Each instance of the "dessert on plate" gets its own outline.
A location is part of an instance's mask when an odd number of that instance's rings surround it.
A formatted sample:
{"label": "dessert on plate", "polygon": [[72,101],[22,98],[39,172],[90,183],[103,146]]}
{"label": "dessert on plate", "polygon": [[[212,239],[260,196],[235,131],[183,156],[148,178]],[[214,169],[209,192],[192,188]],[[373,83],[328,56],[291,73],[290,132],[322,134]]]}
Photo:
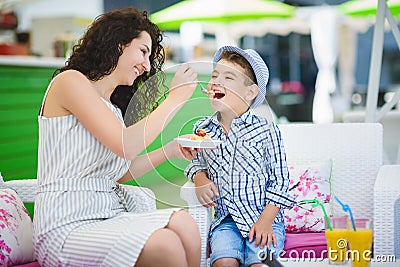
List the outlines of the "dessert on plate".
{"label": "dessert on plate", "polygon": [[195,134],[192,134],[190,138],[192,140],[211,140],[211,136],[206,133],[204,129],[198,129]]}
{"label": "dessert on plate", "polygon": [[184,147],[196,148],[213,149],[217,148],[218,145],[222,143],[222,141],[220,140],[212,140],[210,135],[206,133],[207,132],[203,129],[198,129],[195,134],[191,134],[189,137],[179,138],[179,137],[174,139],[179,143],[177,144],[179,144]]}

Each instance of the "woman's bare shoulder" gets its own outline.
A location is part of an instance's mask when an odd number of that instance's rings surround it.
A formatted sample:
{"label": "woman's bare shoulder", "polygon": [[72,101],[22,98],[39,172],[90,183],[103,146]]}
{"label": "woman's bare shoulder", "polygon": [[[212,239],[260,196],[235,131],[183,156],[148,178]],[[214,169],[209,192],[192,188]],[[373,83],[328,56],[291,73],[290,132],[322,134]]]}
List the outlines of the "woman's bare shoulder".
{"label": "woman's bare shoulder", "polygon": [[54,79],[54,83],[58,83],[58,84],[62,83],[62,84],[66,83],[85,82],[90,82],[88,78],[80,72],[76,70],[67,70],[57,75]]}
{"label": "woman's bare shoulder", "polygon": [[57,75],[54,79],[51,90],[56,91],[59,96],[64,97],[67,95],[72,95],[76,97],[79,93],[82,97],[85,92],[90,92],[94,90],[93,86],[90,80],[84,75],[80,72],[75,70],[67,70]]}
{"label": "woman's bare shoulder", "polygon": [[70,106],[80,101],[85,98],[86,102],[88,99],[84,97],[84,92],[93,91],[93,87],[90,81],[83,74],[78,71],[74,70],[68,70],[59,74],[54,78],[52,83],[49,89],[48,94],[46,98],[46,104],[44,108],[44,115],[48,117],[62,116],[71,114]]}

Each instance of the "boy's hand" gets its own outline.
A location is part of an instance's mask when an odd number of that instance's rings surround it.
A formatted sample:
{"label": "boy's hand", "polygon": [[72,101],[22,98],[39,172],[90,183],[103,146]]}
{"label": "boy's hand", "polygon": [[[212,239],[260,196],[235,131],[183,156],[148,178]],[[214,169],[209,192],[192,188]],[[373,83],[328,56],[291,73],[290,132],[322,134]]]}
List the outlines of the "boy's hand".
{"label": "boy's hand", "polygon": [[194,176],[196,194],[199,201],[204,207],[208,208],[215,207],[216,203],[213,201],[213,197],[218,197],[219,193],[217,188],[213,182],[209,179],[208,178],[204,172],[199,172]]}
{"label": "boy's hand", "polygon": [[255,246],[259,246],[262,250],[266,244],[267,248],[270,248],[271,242],[275,248],[277,245],[277,239],[272,227],[272,224],[265,220],[264,221],[262,215],[257,222],[252,226],[249,232],[249,241],[252,242],[255,236]]}

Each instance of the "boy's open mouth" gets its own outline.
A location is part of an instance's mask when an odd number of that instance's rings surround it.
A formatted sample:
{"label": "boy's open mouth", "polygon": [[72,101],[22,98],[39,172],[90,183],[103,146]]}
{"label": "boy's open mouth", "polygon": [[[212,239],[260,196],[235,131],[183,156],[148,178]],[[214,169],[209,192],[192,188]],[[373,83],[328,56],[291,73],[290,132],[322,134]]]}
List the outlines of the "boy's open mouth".
{"label": "boy's open mouth", "polygon": [[213,93],[212,98],[215,99],[222,99],[225,95],[225,93],[217,89],[215,89],[214,91],[213,89]]}

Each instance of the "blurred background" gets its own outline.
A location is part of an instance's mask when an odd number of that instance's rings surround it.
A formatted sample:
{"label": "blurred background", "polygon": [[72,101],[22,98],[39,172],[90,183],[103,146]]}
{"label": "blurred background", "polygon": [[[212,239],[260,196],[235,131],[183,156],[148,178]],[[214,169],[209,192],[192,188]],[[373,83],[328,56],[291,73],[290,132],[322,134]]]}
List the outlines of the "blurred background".
{"label": "blurred background", "polygon": [[[37,114],[43,95],[53,71],[63,65],[72,47],[95,17],[105,12],[121,7],[132,6],[149,13],[151,19],[165,31],[165,46],[167,54],[166,72],[174,64],[189,61],[210,61],[218,47],[225,44],[233,44],[245,49],[252,48],[259,52],[269,67],[270,73],[266,103],[273,110],[278,123],[307,122],[313,123],[344,122],[349,112],[365,111],[376,12],[377,0],[287,0],[283,1],[253,0],[194,0],[188,1],[166,0],[162,1],[150,0],[84,0],[0,0],[0,170],[6,179],[19,179],[36,176],[37,144]],[[378,108],[391,100],[400,86],[400,52],[394,35],[385,23],[377,103]],[[179,133],[189,132],[194,121],[202,116],[212,114],[206,101],[199,101],[202,112],[195,113],[188,107],[177,118],[170,128],[179,129]],[[184,164],[180,162],[173,162],[154,171],[169,181],[180,175]],[[390,0],[388,4],[397,24],[400,11],[400,1]],[[198,76],[207,81],[210,73],[205,71]],[[399,132],[392,132],[397,145]],[[152,148],[160,146],[162,142],[161,137]],[[391,109],[400,110],[399,103]],[[394,158],[397,151],[395,146],[393,150]],[[201,93],[194,96],[200,99]]]}
{"label": "blurred background", "polygon": [[[311,32],[311,17],[327,6],[337,6],[350,1],[338,0],[287,0],[285,1],[275,1],[295,7],[294,11],[279,18],[268,16],[260,22],[250,23],[246,20],[238,20],[234,26],[223,28],[228,38],[220,37],[215,23],[207,27],[207,22],[193,22],[167,28],[165,41],[169,61],[177,63],[190,60],[209,60],[218,47],[223,44],[233,43],[243,48],[253,48],[260,53],[270,68],[269,97],[268,101],[279,117],[283,116],[290,121],[312,121],[312,105],[316,78],[318,69],[313,52]],[[176,0],[157,1],[153,0],[140,1],[130,0],[88,0],[83,4],[78,0],[72,0],[67,3],[60,0],[0,0],[0,55],[30,55],[44,57],[67,57],[73,44],[81,35],[89,23],[99,14],[119,7],[134,6],[141,10],[146,10],[150,15],[180,2]],[[342,112],[349,108],[364,107],[373,35],[373,16],[363,16],[351,21],[339,10],[336,18],[338,39],[331,40],[337,42],[335,64],[336,78],[341,86],[332,92],[335,120],[341,120]],[[386,31],[382,61],[382,72],[378,105],[381,105],[394,89],[400,81],[400,53],[392,33]],[[342,81],[347,69],[340,64],[355,64],[352,68],[353,77]],[[348,55],[341,56],[347,46],[354,46],[350,52],[354,62],[349,61]],[[234,1],[245,6],[249,4],[245,1]],[[346,31],[353,31],[356,36],[351,36]],[[216,5],[203,7],[212,10]],[[236,32],[233,27],[244,28]],[[340,89],[349,85],[353,88]]]}
{"label": "blurred background", "polygon": [[[316,78],[318,70],[313,53],[311,33],[311,16],[319,11],[314,7],[338,6],[349,1],[337,0],[288,0],[284,1],[274,1],[299,8],[285,18],[266,19],[262,22],[250,24],[245,21],[239,21],[235,27],[246,27],[237,34],[230,27],[226,32],[228,36],[235,36],[235,44],[243,48],[253,48],[260,53],[270,68],[269,102],[279,117],[283,116],[290,121],[312,121],[312,103]],[[67,3],[60,0],[0,0],[0,55],[30,55],[46,57],[67,57],[73,44],[83,32],[88,24],[99,14],[119,7],[134,6],[141,10],[146,10],[150,15],[180,2],[176,0],[157,1],[153,0],[140,1],[130,0],[88,0],[83,4],[78,0],[72,0]],[[356,22],[347,20],[339,12],[337,20],[339,36],[347,38],[344,27],[350,25],[350,30],[356,32],[355,40],[337,40],[339,48],[337,50],[339,54],[335,64],[338,82],[341,82],[341,63],[349,58],[340,58],[341,46],[354,45],[354,68],[353,66],[354,78],[351,89],[337,90],[333,93],[334,109],[336,109],[335,120],[340,120],[343,109],[361,107],[365,105],[365,96],[367,85],[373,30],[372,18],[364,16]],[[207,23],[191,22],[166,31],[166,42],[169,60],[177,63],[189,60],[208,60],[221,44],[233,43],[232,39],[218,40],[218,34],[207,29]],[[385,92],[391,92],[400,81],[400,53],[392,33],[386,31],[385,36],[382,63],[382,76],[380,82],[379,106],[385,101]],[[247,1],[235,1],[242,2],[243,6],[248,5]],[[215,5],[204,7],[211,10]]]}

